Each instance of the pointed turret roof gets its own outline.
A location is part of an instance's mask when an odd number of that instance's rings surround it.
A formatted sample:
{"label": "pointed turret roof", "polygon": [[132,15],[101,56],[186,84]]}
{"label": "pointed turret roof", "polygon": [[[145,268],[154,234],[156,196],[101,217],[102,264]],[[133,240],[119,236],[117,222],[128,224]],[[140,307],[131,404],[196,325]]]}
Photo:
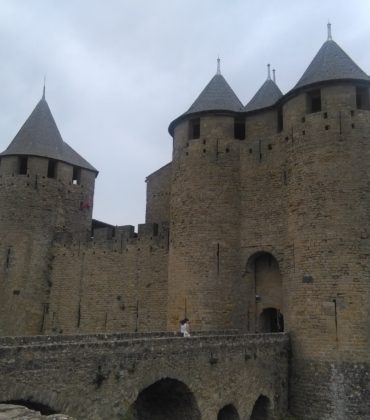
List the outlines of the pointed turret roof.
{"label": "pointed turret roof", "polygon": [[294,89],[320,82],[332,80],[347,79],[370,81],[369,76],[348,56],[336,42],[332,40],[331,33],[331,26],[329,22],[328,27],[328,39],[322,46],[302,76],[294,88]]}
{"label": "pointed turret roof", "polygon": [[183,115],[199,112],[216,110],[223,111],[232,111],[239,112],[243,110],[243,105],[225,79],[221,73],[220,59],[218,56],[217,63],[217,70],[216,74],[206,86],[188,110]]}
{"label": "pointed turret roof", "polygon": [[225,79],[220,73],[217,73],[206,86],[185,114],[189,114],[198,112],[218,110],[239,112],[243,110],[243,105]]}
{"label": "pointed turret roof", "polygon": [[270,74],[270,65],[268,65],[268,75],[267,79],[253,97],[248,103],[245,107],[245,111],[252,111],[272,106],[283,96],[279,88],[276,84],[275,80],[272,80]]}
{"label": "pointed turret roof", "polygon": [[198,97],[186,112],[170,123],[169,132],[172,136],[174,127],[178,121],[184,118],[184,117],[195,113],[211,111],[226,111],[239,112],[244,111],[243,105],[225,79],[221,74],[220,67],[220,60],[218,57],[217,62],[217,72],[203,90]]}
{"label": "pointed turret roof", "polygon": [[25,155],[38,156],[58,160],[96,172],[99,172],[68,145],[63,140],[58,129],[49,107],[45,99],[45,95],[43,92],[43,96],[6,150],[0,154],[0,156],[13,155]]}

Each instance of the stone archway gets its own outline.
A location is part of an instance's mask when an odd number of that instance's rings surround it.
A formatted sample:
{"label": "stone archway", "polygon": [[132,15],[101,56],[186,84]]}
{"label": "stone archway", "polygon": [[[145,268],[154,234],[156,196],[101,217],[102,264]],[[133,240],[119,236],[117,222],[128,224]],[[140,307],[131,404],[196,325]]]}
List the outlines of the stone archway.
{"label": "stone archway", "polygon": [[273,255],[267,252],[259,252],[254,254],[249,258],[246,271],[249,293],[251,297],[249,304],[248,315],[249,323],[248,330],[258,332],[279,332],[283,331],[283,297],[282,280],[278,261]]}
{"label": "stone archway", "polygon": [[279,310],[275,308],[265,308],[261,313],[259,319],[259,332],[284,332],[284,320],[283,316]]}
{"label": "stone archway", "polygon": [[217,418],[217,420],[240,420],[239,414],[238,413],[235,407],[231,404],[224,406],[219,412]]}
{"label": "stone archway", "polygon": [[260,395],[258,399],[256,401],[253,408],[251,416],[250,415],[250,420],[273,420],[272,406],[270,401],[269,398],[263,395]]}
{"label": "stone archway", "polygon": [[136,400],[130,409],[127,417],[134,420],[201,420],[200,412],[194,396],[188,387],[183,383],[177,380],[169,378],[165,378],[158,381],[141,391]]}

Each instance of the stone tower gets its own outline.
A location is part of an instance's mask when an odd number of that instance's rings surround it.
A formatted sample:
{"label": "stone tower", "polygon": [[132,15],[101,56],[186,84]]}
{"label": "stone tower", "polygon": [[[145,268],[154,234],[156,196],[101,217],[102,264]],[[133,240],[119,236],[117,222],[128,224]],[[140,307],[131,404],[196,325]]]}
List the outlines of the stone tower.
{"label": "stone tower", "polygon": [[283,137],[287,139],[287,163],[289,174],[286,191],[287,203],[287,244],[291,244],[293,264],[286,278],[286,326],[291,335],[293,359],[291,388],[292,394],[291,404],[294,412],[305,418],[317,418],[344,419],[353,418],[353,406],[359,415],[367,413],[366,405],[369,397],[370,353],[369,303],[370,291],[370,217],[370,118],[369,93],[370,79],[332,39],[328,25],[328,38],[294,88],[281,101]]}
{"label": "stone tower", "polygon": [[245,136],[243,119],[238,118],[244,107],[221,74],[218,61],[217,73],[210,81],[188,111],[172,122],[169,129],[174,138],[170,207],[169,291],[168,302],[168,328],[175,328],[180,318],[190,316],[193,328],[212,330],[231,328],[241,323],[241,317],[237,283],[240,270],[239,255],[240,188],[239,159],[239,138]]}
{"label": "stone tower", "polygon": [[39,334],[43,332],[45,318],[48,311],[49,297],[52,286],[50,275],[53,260],[52,246],[55,236],[61,234],[88,235],[91,229],[91,221],[95,178],[98,172],[85,160],[63,141],[46,101],[45,93],[12,142],[4,152],[0,154],[0,253],[2,261],[0,271],[1,294],[0,299],[0,335],[18,335]]}

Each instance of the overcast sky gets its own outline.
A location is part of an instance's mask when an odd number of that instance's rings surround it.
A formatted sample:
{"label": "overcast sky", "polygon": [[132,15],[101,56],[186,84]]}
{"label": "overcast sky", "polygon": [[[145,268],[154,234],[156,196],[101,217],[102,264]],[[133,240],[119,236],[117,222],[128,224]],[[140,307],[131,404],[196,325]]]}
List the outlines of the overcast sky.
{"label": "overcast sky", "polygon": [[333,38],[366,73],[370,74],[370,0],[364,0],[259,0],[0,0],[0,150],[6,148],[41,97],[44,74],[47,78],[46,98],[64,140],[101,172],[96,181],[94,218],[116,225],[143,223],[145,218],[145,177],[171,160],[172,140],[167,131],[169,123],[189,107],[216,72],[216,59],[220,54],[222,73],[243,104],[247,103],[266,79],[266,64],[270,63],[277,71],[277,83],[284,94],[294,86],[326,38],[326,23],[331,20]]}

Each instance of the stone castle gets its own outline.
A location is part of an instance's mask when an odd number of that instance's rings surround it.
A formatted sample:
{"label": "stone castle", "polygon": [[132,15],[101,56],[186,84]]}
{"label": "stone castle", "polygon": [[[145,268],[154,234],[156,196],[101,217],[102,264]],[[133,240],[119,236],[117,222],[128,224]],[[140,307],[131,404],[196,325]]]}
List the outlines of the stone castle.
{"label": "stone castle", "polygon": [[140,333],[178,330],[179,320],[188,316],[192,331],[252,333],[287,332],[290,338],[291,352],[287,379],[290,412],[304,419],[364,419],[370,417],[370,106],[369,96],[370,79],[332,39],[329,26],[328,37],[296,85],[286,95],[282,94],[269,70],[267,79],[245,107],[220,73],[220,68],[189,109],[170,124],[169,131],[173,139],[173,160],[147,177],[146,221],[135,231],[133,226],[114,226],[92,219],[94,184],[98,171],[63,141],[49,108],[44,95],[7,149],[0,156],[0,332],[1,336],[69,335],[105,333]]}

